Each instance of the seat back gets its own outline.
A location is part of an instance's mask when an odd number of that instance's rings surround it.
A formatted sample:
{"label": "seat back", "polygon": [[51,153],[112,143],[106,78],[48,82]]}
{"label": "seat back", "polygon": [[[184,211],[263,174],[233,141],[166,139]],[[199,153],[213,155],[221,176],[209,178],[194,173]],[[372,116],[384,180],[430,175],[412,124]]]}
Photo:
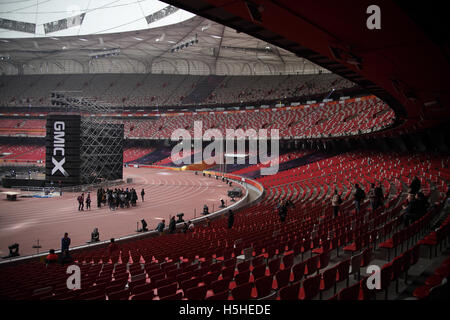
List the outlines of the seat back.
{"label": "seat back", "polygon": [[237,264],[237,268],[239,272],[243,272],[249,270],[250,264],[250,262],[249,261],[245,261]]}
{"label": "seat back", "polygon": [[351,257],[351,267],[350,274],[354,274],[359,272],[360,271],[361,263],[362,263],[363,253],[361,253],[357,255]]}
{"label": "seat back", "polygon": [[403,266],[402,271],[406,271],[409,270],[411,263],[411,250],[407,250],[402,254],[403,258]]}
{"label": "seat back", "polygon": [[298,300],[299,298],[300,285],[300,281],[298,281],[289,286],[284,287],[280,289],[279,294],[280,300]]}
{"label": "seat back", "polygon": [[168,296],[175,294],[178,286],[177,287],[177,283],[173,283],[173,284],[168,285],[158,288],[157,291],[158,295],[160,298]]}
{"label": "seat back", "polygon": [[202,285],[200,286],[187,289],[184,293],[185,297],[189,300],[202,300],[205,298],[207,291],[208,287],[206,285]]}
{"label": "seat back", "polygon": [[314,298],[319,293],[321,276],[320,274],[317,275],[309,278],[303,281],[304,299],[305,300],[310,300]]}
{"label": "seat back", "polygon": [[232,278],[224,278],[224,279],[213,281],[210,286],[210,287],[213,291],[216,294],[224,292],[224,291],[228,290],[231,279]]}
{"label": "seat back", "polygon": [[299,281],[303,278],[305,270],[305,267],[306,263],[304,262],[302,262],[297,264],[292,267],[292,271],[294,276],[293,282],[295,282]]}
{"label": "seat back", "polygon": [[137,294],[132,297],[132,300],[152,300],[154,296],[153,290],[149,290],[151,291],[142,292]]}
{"label": "seat back", "polygon": [[272,274],[274,274],[279,270],[280,266],[281,259],[279,258],[278,258],[269,262],[269,265],[268,263],[270,274],[274,275]]}
{"label": "seat back", "polygon": [[317,271],[319,256],[314,256],[310,258],[306,261],[306,269],[305,274],[310,275]]}
{"label": "seat back", "polygon": [[172,295],[165,296],[159,299],[162,300],[181,300],[183,296],[184,295],[180,292],[179,292],[177,293],[176,293]]}
{"label": "seat back", "polygon": [[210,273],[203,276],[202,278],[202,282],[205,283],[206,286],[209,286],[212,282],[217,280],[220,274],[220,272],[218,271],[216,272]]}
{"label": "seat back", "polygon": [[319,262],[320,264],[319,269],[323,269],[323,268],[327,267],[330,261],[330,255],[331,255],[330,251],[324,251],[323,253],[319,255]]}
{"label": "seat back", "polygon": [[291,271],[291,269],[285,269],[277,272],[275,276],[276,278],[277,284],[277,288],[281,288],[285,286],[289,283]]}
{"label": "seat back", "polygon": [[346,259],[348,260],[341,261],[337,266],[338,270],[338,282],[340,282],[348,278],[349,274],[350,264],[350,259]]}
{"label": "seat back", "polygon": [[266,270],[266,265],[264,264],[260,265],[259,265],[252,270],[252,274],[255,280],[260,278],[264,276],[265,276]]}
{"label": "seat back", "polygon": [[262,256],[257,257],[253,258],[251,262],[253,267],[256,267],[264,263],[264,260]]}
{"label": "seat back", "polygon": [[365,277],[359,282],[363,295],[362,298],[364,300],[371,300],[375,298],[376,291],[372,289],[369,289],[367,285],[367,281],[369,277],[369,276]]}
{"label": "seat back", "polygon": [[370,262],[372,258],[372,247],[367,247],[369,248],[364,249],[362,253],[362,259],[361,264],[360,266],[362,267],[367,266]]}
{"label": "seat back", "polygon": [[227,289],[226,291],[219,293],[216,294],[206,298],[206,300],[228,300],[229,293]]}
{"label": "seat back", "polygon": [[236,269],[232,266],[225,268],[221,271],[222,277],[223,278],[234,277],[235,270]]}
{"label": "seat back", "polygon": [[338,296],[338,300],[358,300],[360,291],[360,284],[359,282],[349,287],[343,289],[339,292]]}
{"label": "seat back", "polygon": [[336,281],[336,277],[338,269],[336,265],[335,267],[325,270],[322,275],[323,282],[323,286],[320,290],[325,291],[329,289],[334,285]]}
{"label": "seat back", "polygon": [[403,256],[399,256],[395,258],[394,258],[392,262],[392,276],[391,280],[396,280],[399,278],[403,268],[404,260]]}
{"label": "seat back", "polygon": [[253,287],[253,283],[245,283],[243,284],[238,286],[232,289],[232,295],[235,301],[236,300],[248,300],[251,298],[251,294]]}
{"label": "seat back", "polygon": [[190,288],[195,287],[197,286],[200,281],[200,279],[198,278],[193,278],[181,282],[180,286],[183,291],[185,291]]}
{"label": "seat back", "polygon": [[272,289],[273,275],[268,275],[270,276],[265,276],[256,280],[255,284],[257,291],[257,298],[261,298],[265,297],[269,295]]}
{"label": "seat back", "polygon": [[116,292],[113,292],[108,295],[108,299],[111,300],[128,300],[130,294],[130,290],[126,289],[122,290]]}
{"label": "seat back", "polygon": [[393,267],[392,264],[386,264],[382,267],[381,272],[381,289],[385,289],[389,286],[392,276]]}
{"label": "seat back", "polygon": [[294,260],[294,255],[292,254],[290,254],[283,257],[283,265],[285,269],[290,268],[292,267]]}
{"label": "seat back", "polygon": [[250,277],[250,272],[248,269],[247,271],[241,272],[236,275],[235,278],[236,285],[239,286],[243,284],[248,282]]}
{"label": "seat back", "polygon": [[245,260],[250,260],[253,256],[253,249],[252,247],[248,247],[248,248],[243,249],[243,252]]}
{"label": "seat back", "polygon": [[419,259],[420,257],[420,245],[418,244],[412,248],[411,261],[411,265],[415,265]]}

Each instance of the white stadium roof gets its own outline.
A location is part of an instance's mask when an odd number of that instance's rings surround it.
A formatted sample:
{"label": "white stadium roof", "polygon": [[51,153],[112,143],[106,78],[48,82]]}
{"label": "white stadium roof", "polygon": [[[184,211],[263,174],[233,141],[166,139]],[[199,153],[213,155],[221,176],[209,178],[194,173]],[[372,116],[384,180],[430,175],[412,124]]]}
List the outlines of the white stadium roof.
{"label": "white stadium roof", "polygon": [[[3,21],[3,27],[7,26],[10,28],[0,30],[0,38],[54,37],[89,35],[133,31],[165,26],[182,22],[193,17],[192,13],[174,7],[156,0],[79,0],[75,1],[59,0],[0,0],[0,19],[12,21]],[[29,24],[29,29],[24,28]],[[23,27],[22,31],[17,31]]]}
{"label": "white stadium roof", "polygon": [[23,74],[100,73],[145,73],[245,75],[309,74],[328,71],[287,51],[245,34],[156,0],[79,0],[75,1],[57,0],[0,0],[0,73],[8,75]]}

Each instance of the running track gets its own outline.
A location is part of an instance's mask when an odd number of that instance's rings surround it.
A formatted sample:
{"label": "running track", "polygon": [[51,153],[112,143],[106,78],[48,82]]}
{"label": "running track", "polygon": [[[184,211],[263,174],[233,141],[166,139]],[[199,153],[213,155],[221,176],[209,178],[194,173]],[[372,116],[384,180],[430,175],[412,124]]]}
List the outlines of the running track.
{"label": "running track", "polygon": [[[139,197],[138,206],[110,211],[108,207],[97,208],[97,200],[96,191],[91,193],[92,203],[91,211],[78,211],[77,194],[73,193],[65,193],[62,197],[48,198],[19,198],[17,202],[8,201],[2,197],[0,209],[0,255],[4,256],[9,253],[8,246],[16,242],[20,245],[19,252],[22,256],[38,252],[32,248],[38,238],[42,247],[39,252],[47,251],[51,248],[60,249],[60,240],[64,232],[68,232],[72,241],[71,246],[83,245],[90,239],[90,235],[95,226],[100,231],[100,240],[106,240],[112,237],[120,237],[136,233],[136,222],[144,218],[147,222],[150,230],[155,228],[159,221],[164,218],[168,226],[169,216],[183,212],[185,221],[194,217],[194,208],[198,217],[202,211],[203,205],[207,203],[211,213],[214,205],[216,211],[220,203],[220,198],[229,199],[226,195],[230,187],[220,180],[196,175],[192,171],[180,172],[168,170],[137,168],[124,168],[124,178],[133,178],[133,183],[122,186],[136,189]],[[145,202],[141,201],[140,193],[142,188],[146,189]]]}

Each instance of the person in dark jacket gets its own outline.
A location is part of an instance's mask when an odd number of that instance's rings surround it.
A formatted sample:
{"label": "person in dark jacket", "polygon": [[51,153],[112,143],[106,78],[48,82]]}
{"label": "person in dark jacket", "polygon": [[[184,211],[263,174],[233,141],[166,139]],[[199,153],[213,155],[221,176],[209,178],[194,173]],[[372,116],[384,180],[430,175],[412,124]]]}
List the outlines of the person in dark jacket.
{"label": "person in dark jacket", "polygon": [[67,250],[69,250],[69,245],[70,247],[71,240],[68,236],[68,233],[66,232],[61,240],[61,251],[62,253]]}
{"label": "person in dark jacket", "polygon": [[208,215],[209,213],[209,209],[207,205],[205,204],[203,208],[203,215]]}
{"label": "person in dark jacket", "polygon": [[233,227],[234,221],[234,212],[230,209],[228,212],[228,229],[231,229]]}
{"label": "person in dark jacket", "polygon": [[69,251],[70,250],[64,250],[59,256],[59,261],[61,265],[65,265],[64,264],[73,262],[73,258],[70,256]]}
{"label": "person in dark jacket", "polygon": [[342,203],[342,199],[340,194],[338,194],[338,190],[336,189],[335,188],[331,201],[332,202],[333,214],[334,218],[337,218],[339,213],[340,206]]}
{"label": "person in dark jacket", "polygon": [[182,232],[185,233],[187,233],[189,227],[187,223],[185,221],[182,228]]}
{"label": "person in dark jacket", "polygon": [[89,191],[86,198],[86,210],[90,210],[91,206],[91,199]]}
{"label": "person in dark jacket", "polygon": [[102,195],[102,191],[103,190],[99,189],[97,191],[97,207],[100,208],[101,208]]}
{"label": "person in dark jacket", "polygon": [[365,192],[360,188],[359,184],[355,184],[355,191],[354,196],[355,210],[358,215],[360,212],[360,205],[363,200],[364,200],[365,196]]}
{"label": "person in dark jacket", "polygon": [[284,201],[282,200],[281,200],[277,208],[278,209],[278,213],[280,218],[280,222],[284,222],[286,220],[287,214],[287,207]]}
{"label": "person in dark jacket", "polygon": [[100,241],[99,237],[99,233],[98,228],[94,228],[93,232],[91,234],[91,241],[89,242],[96,242]]}
{"label": "person in dark jacket", "polygon": [[409,187],[409,193],[414,194],[414,195],[418,193],[421,187],[421,183],[417,176],[415,176],[412,181]]}
{"label": "person in dark jacket", "polygon": [[405,213],[403,217],[403,219],[405,227],[409,225],[411,223],[421,218],[426,212],[428,208],[428,200],[422,192],[418,192],[409,202],[406,208]]}
{"label": "person in dark jacket", "polygon": [[169,233],[171,234],[175,233],[176,227],[176,225],[175,216],[173,216],[170,221],[169,224]]}
{"label": "person in dark jacket", "polygon": [[79,204],[78,211],[83,211],[84,209],[84,193],[82,193],[77,199]]}
{"label": "person in dark jacket", "polygon": [[372,207],[372,211],[375,211],[376,204],[375,206],[376,199],[375,188],[375,183],[371,183],[370,185],[369,196],[370,206]]}
{"label": "person in dark jacket", "polygon": [[384,196],[382,187],[381,182],[380,183],[375,189],[375,206],[374,210],[378,209],[381,205],[383,205],[384,200]]}
{"label": "person in dark jacket", "polygon": [[141,195],[142,201],[143,203],[144,201],[145,192],[143,188],[141,191]]}
{"label": "person in dark jacket", "polygon": [[115,239],[113,238],[110,239],[110,245],[109,243],[108,250],[109,254],[111,254],[117,251],[119,251],[119,247],[118,246],[115,242]]}
{"label": "person in dark jacket", "polygon": [[165,225],[165,220],[163,219],[157,226],[155,230],[156,230],[161,233],[164,231]]}

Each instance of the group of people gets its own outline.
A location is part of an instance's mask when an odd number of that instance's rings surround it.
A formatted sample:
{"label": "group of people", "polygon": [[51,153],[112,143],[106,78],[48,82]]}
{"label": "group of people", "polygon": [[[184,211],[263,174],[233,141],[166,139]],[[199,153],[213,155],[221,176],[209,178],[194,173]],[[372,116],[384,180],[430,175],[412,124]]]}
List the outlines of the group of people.
{"label": "group of people", "polygon": [[[69,237],[67,231],[61,240],[61,251],[60,255],[56,254],[55,249],[50,249],[48,254],[45,258],[45,262],[47,266],[50,264],[59,263],[62,265],[73,262],[73,259],[70,254],[69,249],[71,243],[71,239]],[[119,246],[115,243],[115,239],[111,237],[110,243],[107,249],[109,254],[119,251]],[[95,228],[92,234],[92,242],[96,242],[99,241],[99,235],[98,228]]]}
{"label": "group of people", "polygon": [[84,203],[86,203],[86,210],[90,210],[91,208],[91,201],[90,192],[88,192],[85,200],[84,193],[78,196],[77,200],[79,205],[78,206],[78,211],[84,211]]}
{"label": "group of people", "polygon": [[50,249],[48,254],[45,259],[45,264],[59,263],[62,265],[73,262],[73,260],[71,256],[70,257],[69,249],[71,241],[72,240],[68,237],[68,233],[66,232],[61,240],[61,253],[58,255],[56,254],[54,249]]}
{"label": "group of people", "polygon": [[[174,216],[170,218],[170,220],[168,228],[168,234],[172,234],[176,233],[176,227],[177,221],[175,220],[175,216]],[[187,232],[191,232],[194,230],[195,226],[190,220],[188,222],[184,222],[183,227],[182,227],[180,232],[187,233]],[[227,214],[227,221],[228,229],[232,228],[234,224],[234,212],[230,209]],[[165,228],[165,219],[162,219],[158,224],[155,230],[162,234]],[[210,223],[210,219],[206,216],[205,222],[205,226],[208,227]]]}
{"label": "group of people", "polygon": [[[101,188],[97,190],[97,207],[101,208],[102,204],[107,205],[111,210],[115,210],[120,207],[121,208],[135,206],[138,200],[138,196],[136,191],[134,188],[128,189],[130,188],[122,189],[118,188],[112,189],[105,189]],[[77,199],[79,204],[78,209],[80,211],[84,211],[84,203],[86,203],[86,210],[90,210],[91,206],[91,199],[90,192],[88,192],[85,200],[84,193],[82,193]],[[141,195],[142,201],[144,201],[145,192],[142,188]]]}
{"label": "group of people", "polygon": [[[414,177],[409,187],[406,203],[403,207],[404,212],[403,219],[405,226],[419,219],[426,214],[429,206],[428,197],[424,195],[424,193],[420,191],[421,187],[421,181],[416,177]],[[372,210],[374,211],[384,204],[384,198],[385,200],[381,183],[377,186],[372,182],[368,196]],[[357,184],[355,184],[355,189],[353,195],[356,213],[359,214],[360,212],[361,203],[365,200],[366,195],[363,189]],[[334,217],[337,217],[339,213],[339,208],[343,201],[336,188],[331,199]]]}
{"label": "group of people", "polygon": [[[384,202],[384,196],[382,187],[381,183],[376,186],[375,183],[371,183],[368,197],[369,199],[372,211],[377,210]],[[358,215],[360,213],[360,209],[361,203],[366,199],[366,193],[356,182],[355,186],[355,190],[353,195],[355,206],[355,210]]]}
{"label": "group of people", "polygon": [[[375,183],[371,183],[371,184],[368,196],[370,203],[372,211],[376,210],[383,205],[384,201],[384,196],[382,187],[381,183],[375,186]],[[366,199],[366,194],[364,190],[360,186],[357,182],[354,186],[353,198],[355,207],[356,214],[359,214],[361,210],[361,206],[362,202]],[[337,189],[335,189],[331,198],[331,203],[333,210],[333,215],[335,218],[339,216],[340,205],[343,203],[342,194],[339,194]]]}

